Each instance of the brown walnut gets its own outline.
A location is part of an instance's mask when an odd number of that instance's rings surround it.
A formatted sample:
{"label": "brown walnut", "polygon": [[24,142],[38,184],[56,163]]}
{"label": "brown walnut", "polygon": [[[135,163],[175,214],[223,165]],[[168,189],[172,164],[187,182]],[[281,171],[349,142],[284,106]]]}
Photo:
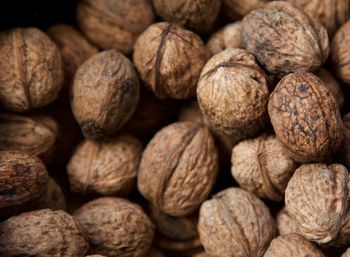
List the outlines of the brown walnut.
{"label": "brown walnut", "polygon": [[65,196],[62,191],[61,187],[57,184],[55,180],[51,178],[49,178],[47,186],[47,189],[43,196],[39,199],[38,200],[38,209],[48,208],[52,210],[66,210],[66,201]]}
{"label": "brown walnut", "polygon": [[349,170],[350,168],[350,113],[348,113],[343,116],[342,121],[344,129],[344,140],[341,151],[340,151],[342,162]]}
{"label": "brown walnut", "polygon": [[291,216],[287,210],[286,207],[284,207],[277,213],[276,218],[276,223],[278,230],[279,235],[284,236],[284,235],[293,234],[300,234],[299,230],[299,226],[297,223]]}
{"label": "brown walnut", "polygon": [[[332,245],[337,247],[348,246],[350,243],[350,209],[348,205],[348,209],[345,214],[342,220],[342,221],[338,236]],[[348,189],[349,191],[349,186]]]}
{"label": "brown walnut", "polygon": [[223,8],[226,13],[231,19],[236,20],[241,18],[245,16],[253,10],[263,6],[270,0],[248,0],[250,1],[242,0],[223,0]]}

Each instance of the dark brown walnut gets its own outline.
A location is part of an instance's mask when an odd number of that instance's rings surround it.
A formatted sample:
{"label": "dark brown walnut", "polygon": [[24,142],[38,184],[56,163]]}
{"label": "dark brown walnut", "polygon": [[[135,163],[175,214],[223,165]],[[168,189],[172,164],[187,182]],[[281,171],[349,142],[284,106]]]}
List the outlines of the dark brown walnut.
{"label": "dark brown walnut", "polygon": [[39,199],[37,200],[37,204],[38,208],[35,209],[37,209],[48,208],[52,210],[66,210],[66,206],[67,206],[65,197],[60,186],[58,185],[54,179],[50,178],[49,178],[46,191],[43,196]]}
{"label": "dark brown walnut", "polygon": [[140,35],[135,44],[135,50],[133,55],[133,59],[136,67],[140,74],[141,78],[146,84],[155,94],[158,98],[163,99],[170,98],[181,99],[190,98],[195,96],[196,86],[201,71],[208,57],[208,53],[206,48],[200,37],[188,30],[185,30],[182,26],[165,22],[161,22],[152,25],[144,32]]}
{"label": "dark brown walnut", "polygon": [[67,257],[83,257],[88,250],[89,244],[80,224],[77,220],[64,211],[55,211],[48,209],[44,209],[36,211],[27,212],[17,216],[14,216],[0,224],[0,252],[1,256],[11,257],[20,256],[26,257],[37,256],[50,257],[48,256]]}
{"label": "dark brown walnut", "polygon": [[173,216],[184,216],[193,212],[209,194],[215,182],[218,171],[218,155],[214,140],[208,129],[199,124],[188,122],[178,122],[167,126],[158,132],[151,140],[144,151],[141,161],[138,176],[138,188],[142,195],[151,202],[153,206],[160,211]]}
{"label": "dark brown walnut", "polygon": [[75,215],[81,223],[88,236],[90,244],[90,248],[89,253],[94,254],[100,254],[112,257],[141,257],[146,256],[152,244],[154,235],[154,226],[144,212],[141,207],[124,199],[120,198],[104,197],[88,202],[76,211]]}
{"label": "dark brown walnut", "polygon": [[150,25],[154,22],[154,15],[152,6],[149,0],[127,0],[123,1],[115,0],[80,0],[80,1],[77,7],[77,20],[81,30],[93,43],[104,49],[116,49],[126,54],[132,53],[133,49],[134,43],[138,36]]}
{"label": "dark brown walnut", "polygon": [[138,139],[130,135],[125,134],[102,141],[97,141],[85,140],[78,147],[67,166],[68,173],[71,191],[79,193],[95,193],[103,195],[112,195],[119,196],[128,194],[135,188],[136,182],[137,171],[141,157],[142,151],[142,144]]}
{"label": "dark brown walnut", "polygon": [[229,137],[236,143],[243,139],[255,136],[259,134],[263,128],[267,120],[267,106],[269,94],[267,84],[267,80],[264,73],[259,67],[255,60],[253,55],[242,49],[227,49],[212,57],[203,68],[197,89],[197,100],[204,117],[213,128],[219,132]]}
{"label": "dark brown walnut", "polygon": [[288,151],[291,157],[297,161],[302,162],[308,162],[323,161],[336,152],[341,146],[343,139],[343,127],[338,106],[333,96],[321,80],[311,73],[301,72],[286,75],[278,84],[270,96],[268,110],[271,122],[278,138]]}
{"label": "dark brown walnut", "polygon": [[175,23],[182,25],[191,30],[201,33],[210,31],[218,15],[221,5],[221,1],[213,0],[179,0],[175,1],[171,0],[153,0],[153,4],[156,12],[163,20]]}
{"label": "dark brown walnut", "polygon": [[136,108],[139,98],[139,83],[137,75],[131,62],[123,55],[115,50],[107,50],[93,56],[88,59],[84,64],[80,66],[76,73],[72,89],[71,100],[72,111],[82,130],[83,135],[87,138],[91,139],[95,139],[115,133],[118,129],[128,121]]}
{"label": "dark brown walnut", "polygon": [[245,16],[250,12],[255,9],[256,9],[265,5],[269,0],[252,0],[248,1],[244,0],[223,0],[223,8],[225,12],[231,19],[236,20],[241,18]]}
{"label": "dark brown walnut", "polygon": [[161,249],[167,257],[189,257],[199,252],[203,251],[203,248],[200,241],[198,237],[186,240],[178,240],[170,239],[166,237],[162,236],[158,236],[155,241],[155,243],[159,249]]}
{"label": "dark brown walnut", "polygon": [[17,28],[0,33],[0,102],[9,110],[18,112],[22,112],[47,105],[52,102],[57,98],[63,83],[64,77],[61,56],[55,44],[41,30],[34,28]]}
{"label": "dark brown walnut", "polygon": [[253,11],[243,18],[242,38],[243,44],[248,51],[254,54],[258,61],[271,73],[281,76],[292,72],[301,71],[316,71],[326,60],[329,53],[329,42],[327,32],[323,26],[314,20],[302,10],[293,6],[289,2],[276,1],[268,4],[263,7]]}
{"label": "dark brown walnut", "polygon": [[279,235],[283,236],[286,235],[295,233],[296,234],[300,234],[299,229],[299,225],[294,220],[288,212],[285,206],[277,213],[276,218],[276,222],[278,230]]}
{"label": "dark brown walnut", "polygon": [[341,151],[340,152],[342,162],[349,170],[350,168],[350,113],[347,113],[347,114],[343,116],[342,121],[344,129],[344,140]]}
{"label": "dark brown walnut", "polygon": [[222,257],[261,257],[276,234],[275,224],[273,218],[264,203],[251,193],[239,188],[228,188],[214,195],[212,199],[204,202],[200,209],[198,228],[199,235],[206,252],[209,256]]}
{"label": "dark brown walnut", "polygon": [[344,251],[344,255],[343,253],[341,257],[350,257],[350,249],[349,247],[346,251],[345,253]]}

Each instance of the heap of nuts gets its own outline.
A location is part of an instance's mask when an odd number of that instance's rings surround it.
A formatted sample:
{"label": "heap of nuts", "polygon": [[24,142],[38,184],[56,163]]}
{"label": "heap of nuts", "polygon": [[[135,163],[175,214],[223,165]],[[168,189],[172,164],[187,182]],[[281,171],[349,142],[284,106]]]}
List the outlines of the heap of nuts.
{"label": "heap of nuts", "polygon": [[76,9],[77,28],[67,24],[56,24],[49,28],[13,28],[0,32],[0,138],[0,256],[82,257],[86,256],[135,257],[350,257],[350,103],[350,46],[350,0],[300,0],[277,1],[259,0],[79,0]]}

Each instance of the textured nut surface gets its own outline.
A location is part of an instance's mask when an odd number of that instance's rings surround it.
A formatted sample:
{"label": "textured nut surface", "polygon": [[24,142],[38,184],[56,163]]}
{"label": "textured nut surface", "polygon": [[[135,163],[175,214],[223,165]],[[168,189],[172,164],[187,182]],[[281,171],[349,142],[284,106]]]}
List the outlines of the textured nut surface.
{"label": "textured nut surface", "polygon": [[199,236],[207,254],[213,257],[245,257],[249,256],[254,257],[262,257],[269,244],[275,235],[275,223],[267,207],[256,197],[252,194],[239,188],[229,188],[214,195],[213,199],[204,202],[201,207],[198,226]]}
{"label": "textured nut surface", "polygon": [[104,197],[89,202],[76,211],[75,215],[81,223],[88,236],[90,244],[90,248],[89,253],[97,253],[112,257],[116,256],[121,257],[142,257],[146,255],[152,244],[154,233],[154,226],[143,211],[139,206],[124,199],[120,198]]}
{"label": "textured nut surface", "polygon": [[39,256],[48,257],[55,256],[59,257],[84,256],[88,249],[89,245],[86,237],[79,222],[64,211],[55,211],[48,209],[45,209],[36,211],[24,213],[20,215],[12,217],[0,224],[0,255],[9,257],[22,256]]}
{"label": "textured nut surface", "polygon": [[206,48],[199,36],[188,30],[185,30],[182,26],[165,22],[154,24],[148,28],[140,36],[137,40],[133,57],[135,65],[146,85],[154,92],[157,97],[162,99],[169,98],[183,99],[195,96],[196,86],[201,70],[208,58],[208,53]]}
{"label": "textured nut surface", "polygon": [[208,129],[199,124],[188,122],[178,122],[167,126],[158,132],[148,144],[143,154],[138,175],[138,188],[142,195],[147,199],[159,210],[167,214],[174,216],[183,216],[189,214],[194,211],[209,194],[215,182],[218,170],[218,156],[214,141]]}
{"label": "textured nut surface", "polygon": [[137,105],[139,98],[139,83],[137,75],[131,62],[123,55],[115,50],[107,50],[95,55],[90,58],[77,70],[72,89],[71,103],[73,114],[80,125],[83,133],[86,138],[94,139],[114,133],[118,129],[131,117]]}
{"label": "textured nut surface", "polygon": [[269,100],[268,109],[271,122],[278,138],[289,152],[292,158],[300,162],[323,161],[338,150],[343,140],[343,128],[338,106],[330,91],[325,87],[323,82],[311,73],[297,72],[285,76],[278,84],[272,93]]}
{"label": "textured nut surface", "polygon": [[263,6],[265,4],[270,0],[252,0],[248,1],[244,0],[223,0],[223,4],[225,12],[229,15],[228,16],[235,20],[242,17],[246,15],[253,10]]}
{"label": "textured nut surface", "polygon": [[279,235],[283,236],[289,234],[294,234],[292,233],[299,234],[300,234],[298,225],[291,216],[287,210],[286,207],[284,207],[277,213],[276,218],[276,223],[279,234]]}
{"label": "textured nut surface", "polygon": [[42,107],[52,102],[57,98],[63,82],[64,77],[61,56],[55,44],[41,30],[34,28],[17,28],[0,33],[0,101],[8,110],[22,112],[35,108]]}
{"label": "textured nut surface", "polygon": [[348,246],[350,243],[350,210],[348,206],[348,209],[345,214],[342,220],[342,222],[339,233],[337,238],[333,244],[333,246],[339,247],[344,246]]}

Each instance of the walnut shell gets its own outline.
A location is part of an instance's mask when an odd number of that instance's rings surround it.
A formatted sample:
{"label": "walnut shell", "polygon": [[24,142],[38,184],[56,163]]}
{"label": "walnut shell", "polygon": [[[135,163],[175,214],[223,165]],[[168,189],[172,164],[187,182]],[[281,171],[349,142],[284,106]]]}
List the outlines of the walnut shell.
{"label": "walnut shell", "polygon": [[149,143],[144,151],[141,161],[138,177],[138,188],[142,195],[147,199],[160,211],[173,216],[184,216],[193,212],[209,194],[215,182],[218,171],[218,155],[213,138],[208,129],[199,124],[188,122],[178,122],[167,126],[158,132]]}
{"label": "walnut shell", "polygon": [[181,25],[164,22],[154,24],[145,30],[136,41],[133,59],[136,67],[139,72],[142,79],[146,84],[155,94],[158,98],[163,99],[170,98],[181,99],[190,98],[195,96],[196,86],[201,71],[208,57],[208,53],[206,48],[200,37],[190,31],[184,29]]}
{"label": "walnut shell", "polygon": [[242,0],[223,0],[223,8],[225,12],[231,19],[236,20],[245,16],[253,10],[263,6],[270,0],[248,0],[250,1]]}
{"label": "walnut shell", "polygon": [[76,211],[75,215],[81,223],[88,236],[90,243],[90,248],[89,253],[96,254],[102,254],[111,257],[117,256],[120,257],[142,257],[146,255],[151,247],[154,235],[154,226],[143,211],[138,205],[121,198],[104,197],[88,202]]}
{"label": "walnut shell", "polygon": [[186,240],[173,240],[166,237],[158,237],[155,242],[158,248],[160,249],[164,252],[167,257],[187,257],[192,256],[192,255],[202,251],[204,249],[203,248],[200,241],[198,237]]}
{"label": "walnut shell", "polygon": [[154,15],[152,6],[149,0],[127,0],[123,1],[115,0],[80,0],[80,1],[77,7],[77,20],[81,30],[92,42],[104,49],[116,49],[126,54],[132,53],[134,43],[139,34],[143,32],[146,28],[154,22]]}
{"label": "walnut shell", "polygon": [[343,166],[339,164],[333,164],[329,166],[325,164],[304,164],[297,169],[288,184],[285,196],[285,201],[287,210],[292,217],[297,222],[301,234],[307,239],[321,245],[328,244],[335,240],[340,230],[343,218],[347,209],[348,202],[348,190],[347,186],[349,181],[349,175],[347,169]]}
{"label": "walnut shell", "polygon": [[264,253],[275,234],[275,223],[268,209],[263,202],[252,194],[239,188],[229,188],[214,195],[213,199],[204,202],[200,209],[198,228],[200,238],[206,252],[209,256],[222,257],[261,257]]}
{"label": "walnut shell", "polygon": [[75,218],[63,211],[55,211],[48,209],[41,210],[24,213],[18,216],[14,216],[0,224],[0,255],[8,257],[22,256],[24,257],[39,256],[48,257],[50,256],[65,257],[75,256],[76,257],[84,256],[88,249],[89,244],[80,224]]}
{"label": "walnut shell", "polygon": [[350,257],[350,248],[348,248],[345,253],[340,256],[342,257]]}
{"label": "walnut shell", "polygon": [[337,104],[334,98],[321,80],[311,73],[297,72],[285,76],[278,84],[272,93],[269,100],[268,109],[271,122],[278,138],[286,148],[293,159],[300,162],[324,161],[339,149],[343,140],[343,128]]}
{"label": "walnut shell", "polygon": [[49,104],[57,98],[63,83],[64,77],[61,56],[55,44],[41,30],[34,28],[17,28],[0,33],[0,102],[8,109],[12,111],[23,112],[35,108],[39,108]]}
{"label": "walnut shell", "polygon": [[[345,214],[342,220],[342,221],[338,236],[337,238],[332,245],[338,247],[344,246],[348,246],[350,243],[350,210],[348,206],[348,209]],[[349,187],[348,188],[349,190]]]}
{"label": "walnut shell", "polygon": [[244,46],[249,52],[253,53],[259,62],[271,73],[281,76],[291,72],[302,71],[315,71],[324,63],[328,56],[329,52],[329,42],[327,32],[323,26],[315,21],[302,10],[295,7],[288,2],[278,1],[274,1],[259,9],[253,11],[243,18],[242,38]]}
{"label": "walnut shell", "polygon": [[279,234],[283,236],[289,234],[300,234],[299,230],[299,226],[296,222],[291,216],[287,210],[286,207],[284,207],[277,213],[276,218],[276,222]]}
{"label": "walnut shell", "polygon": [[39,208],[36,209],[48,208],[52,210],[66,210],[67,206],[65,197],[60,186],[58,185],[54,179],[50,178],[49,178],[47,186],[47,189],[44,195],[38,200],[38,204]]}
{"label": "walnut shell", "polygon": [[187,105],[186,105],[182,108],[180,110],[178,114],[178,120],[181,121],[186,121],[203,124],[208,125],[206,120],[204,118],[200,109],[197,101],[192,101]]}
{"label": "walnut shell", "polygon": [[128,121],[136,108],[139,98],[139,83],[137,75],[131,62],[123,55],[115,50],[107,50],[95,55],[90,58],[80,66],[76,73],[72,89],[71,104],[73,113],[80,126],[85,137],[91,139],[95,139],[115,133],[118,129]]}

